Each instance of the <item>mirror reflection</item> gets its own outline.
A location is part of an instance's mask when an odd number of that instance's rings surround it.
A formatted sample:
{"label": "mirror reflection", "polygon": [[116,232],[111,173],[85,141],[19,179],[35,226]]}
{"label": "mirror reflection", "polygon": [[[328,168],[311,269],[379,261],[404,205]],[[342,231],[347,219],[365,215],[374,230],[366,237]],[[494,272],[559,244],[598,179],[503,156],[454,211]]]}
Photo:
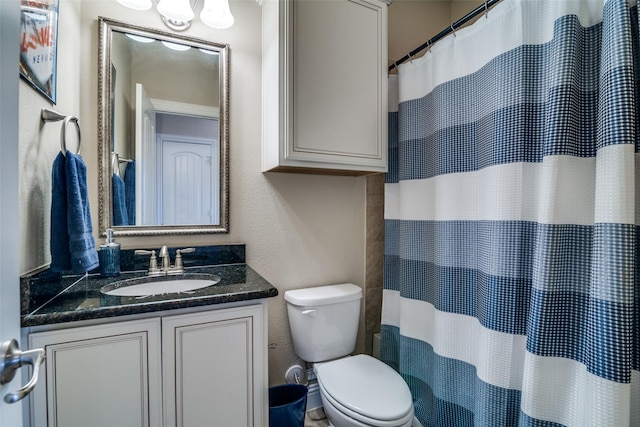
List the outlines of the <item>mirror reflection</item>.
{"label": "mirror reflection", "polygon": [[111,226],[117,235],[172,234],[214,232],[228,232],[228,139],[227,134],[228,62],[228,46],[121,23],[100,17],[100,128],[100,215],[101,233]]}

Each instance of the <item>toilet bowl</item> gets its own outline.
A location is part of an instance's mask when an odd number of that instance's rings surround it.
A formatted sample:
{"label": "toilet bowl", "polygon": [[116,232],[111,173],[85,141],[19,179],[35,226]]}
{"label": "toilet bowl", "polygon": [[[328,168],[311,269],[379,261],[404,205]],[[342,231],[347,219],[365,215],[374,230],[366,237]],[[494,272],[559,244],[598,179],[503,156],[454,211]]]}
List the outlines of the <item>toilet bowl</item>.
{"label": "toilet bowl", "polygon": [[351,284],[342,284],[286,291],[284,296],[286,300],[295,353],[306,362],[313,362],[324,410],[333,427],[411,427],[414,411],[412,398],[407,384],[397,372],[382,362],[368,355],[349,356],[355,349],[362,291],[358,286]]}
{"label": "toilet bowl", "polygon": [[413,404],[410,392],[405,382],[392,368],[380,361],[368,355],[358,355],[324,363],[314,364],[314,370],[317,376],[322,401],[325,412],[335,427],[350,427],[354,426],[363,427],[410,427],[413,419]]}

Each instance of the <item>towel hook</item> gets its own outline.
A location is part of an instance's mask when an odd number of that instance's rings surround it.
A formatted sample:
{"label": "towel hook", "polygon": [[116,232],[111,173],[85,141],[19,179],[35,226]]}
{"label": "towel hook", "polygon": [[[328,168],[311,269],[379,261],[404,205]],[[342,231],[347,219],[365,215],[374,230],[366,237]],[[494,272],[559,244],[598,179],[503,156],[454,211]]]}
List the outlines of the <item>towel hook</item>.
{"label": "towel hook", "polygon": [[43,108],[41,111],[41,117],[42,121],[47,122],[58,121],[63,120],[63,125],[61,129],[61,152],[66,156],[67,149],[66,148],[66,132],[67,126],[69,122],[73,122],[76,127],[78,138],[78,145],[76,154],[80,154],[81,144],[81,133],[79,125],[78,120],[75,116],[65,116],[51,109]]}

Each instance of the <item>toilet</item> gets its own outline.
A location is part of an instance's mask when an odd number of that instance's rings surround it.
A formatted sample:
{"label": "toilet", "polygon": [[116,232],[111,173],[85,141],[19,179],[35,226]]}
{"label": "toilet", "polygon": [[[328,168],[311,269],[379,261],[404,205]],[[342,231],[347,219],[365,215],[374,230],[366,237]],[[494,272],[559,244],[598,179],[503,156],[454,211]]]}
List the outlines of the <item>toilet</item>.
{"label": "toilet", "polygon": [[361,288],[353,284],[340,284],[285,291],[285,297],[295,353],[304,361],[313,363],[319,387],[323,407],[328,419],[334,427],[408,427],[412,425],[414,411],[412,398],[408,386],[400,375],[388,365],[368,355],[349,356],[355,349],[362,295]]}

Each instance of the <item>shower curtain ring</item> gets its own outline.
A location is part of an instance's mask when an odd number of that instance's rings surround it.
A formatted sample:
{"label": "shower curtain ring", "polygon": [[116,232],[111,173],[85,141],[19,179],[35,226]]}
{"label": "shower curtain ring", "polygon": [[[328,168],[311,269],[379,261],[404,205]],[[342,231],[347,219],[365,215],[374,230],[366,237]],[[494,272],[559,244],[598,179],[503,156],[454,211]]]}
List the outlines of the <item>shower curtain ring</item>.
{"label": "shower curtain ring", "polygon": [[450,28],[455,38],[457,36],[456,33],[456,31],[454,27],[453,22],[450,26]]}
{"label": "shower curtain ring", "polygon": [[488,0],[486,0],[484,4],[485,10],[485,17],[487,20],[488,16]]}

